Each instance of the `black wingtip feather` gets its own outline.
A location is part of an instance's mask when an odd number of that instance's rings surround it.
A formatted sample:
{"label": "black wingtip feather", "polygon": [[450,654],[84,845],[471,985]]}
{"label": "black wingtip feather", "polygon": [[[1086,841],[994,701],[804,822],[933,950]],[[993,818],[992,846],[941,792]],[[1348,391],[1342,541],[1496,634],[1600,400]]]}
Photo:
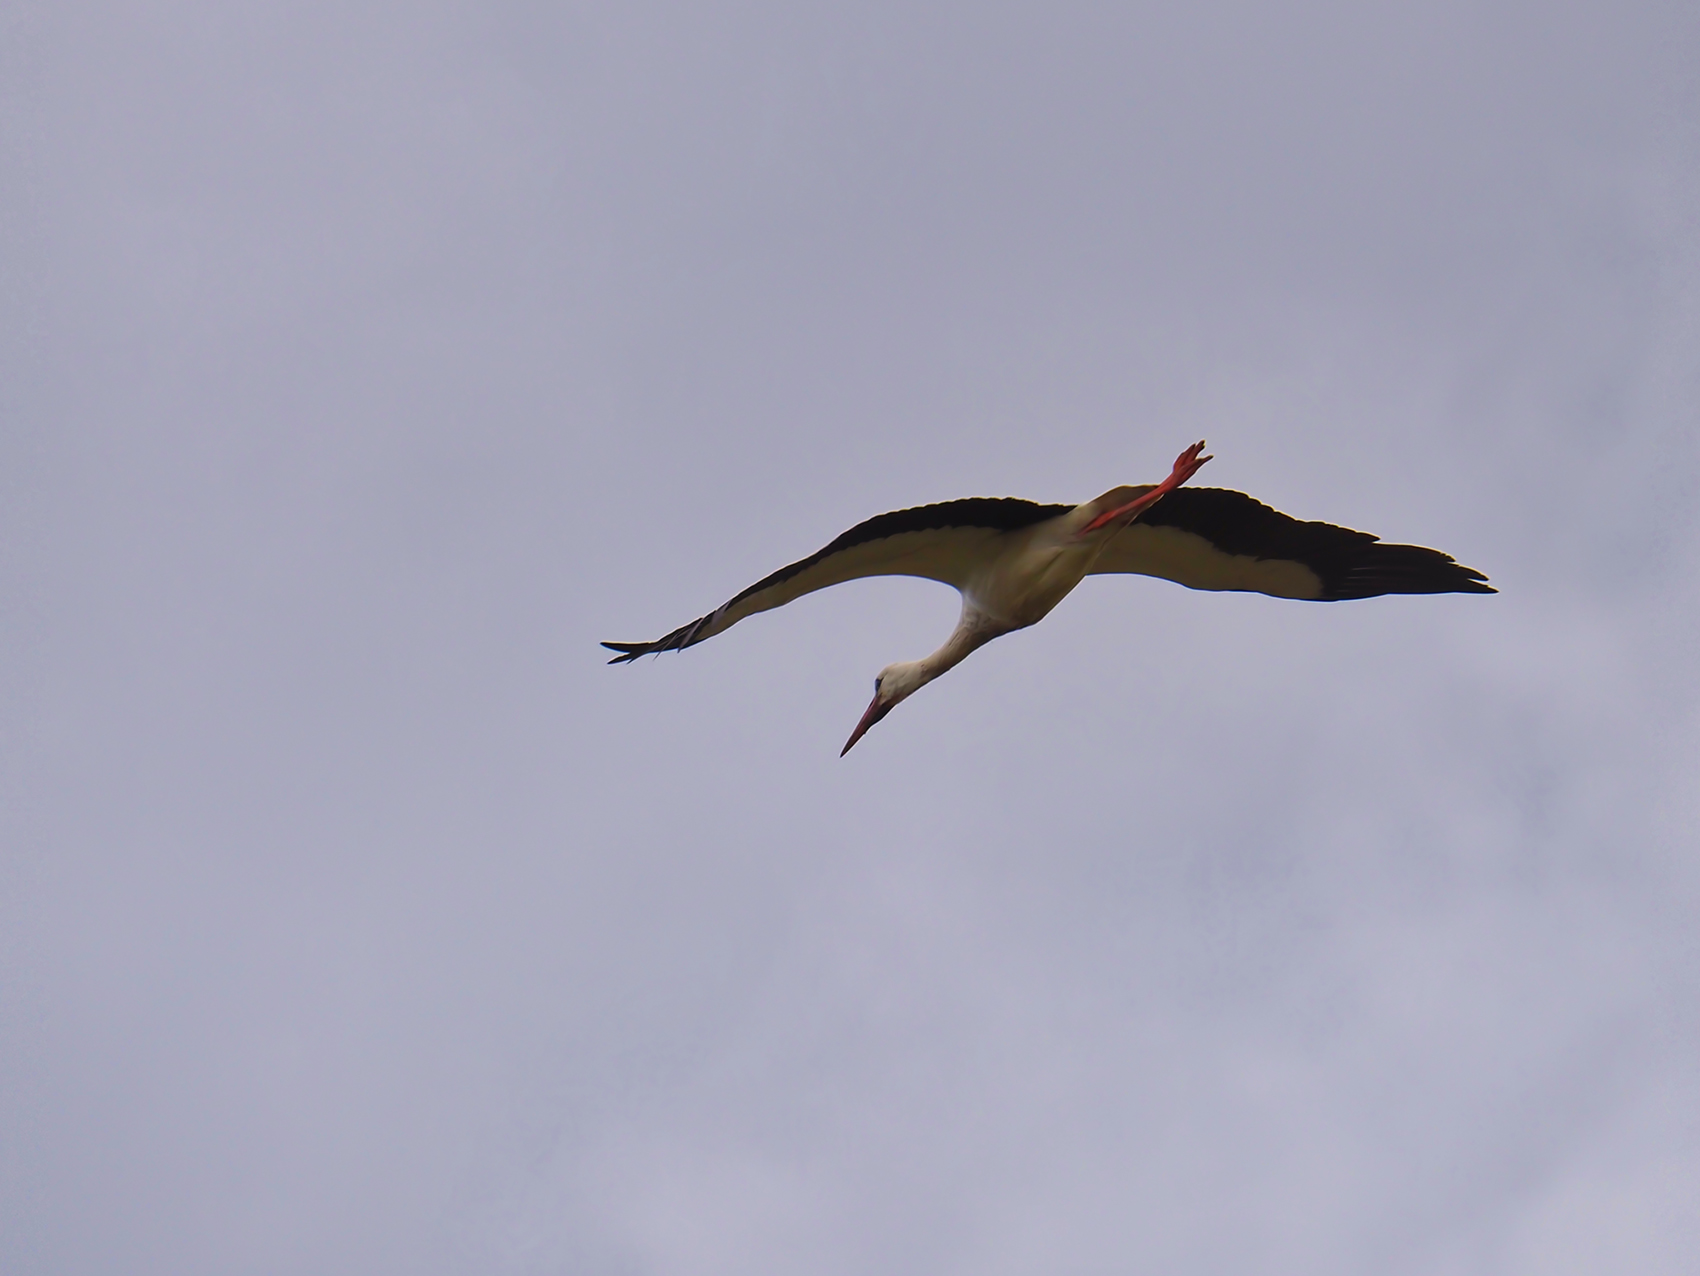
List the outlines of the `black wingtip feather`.
{"label": "black wingtip feather", "polygon": [[1360,546],[1348,561],[1333,564],[1333,570],[1321,573],[1325,584],[1325,600],[1348,600],[1392,594],[1497,593],[1483,573],[1463,565],[1442,552],[1417,546],[1374,543]]}
{"label": "black wingtip feather", "polygon": [[644,655],[672,650],[681,650],[702,640],[702,631],[714,617],[712,613],[675,630],[658,640],[642,643],[602,642],[602,647],[621,653],[607,663],[615,664],[633,661]]}
{"label": "black wingtip feather", "polygon": [[1373,572],[1380,557],[1397,563],[1396,571],[1389,573],[1411,587],[1447,591],[1473,590],[1487,579],[1482,573],[1458,563],[1449,555],[1428,548],[1391,545],[1378,545],[1366,558],[1366,566]]}

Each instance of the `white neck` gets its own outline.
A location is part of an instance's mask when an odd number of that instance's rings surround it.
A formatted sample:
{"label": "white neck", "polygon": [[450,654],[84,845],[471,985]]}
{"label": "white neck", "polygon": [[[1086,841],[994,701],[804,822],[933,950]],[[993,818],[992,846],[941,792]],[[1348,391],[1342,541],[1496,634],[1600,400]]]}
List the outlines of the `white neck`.
{"label": "white neck", "polygon": [[936,678],[959,663],[979,647],[1010,631],[1010,627],[994,620],[976,608],[965,599],[957,626],[941,647],[917,663],[923,675],[923,684]]}

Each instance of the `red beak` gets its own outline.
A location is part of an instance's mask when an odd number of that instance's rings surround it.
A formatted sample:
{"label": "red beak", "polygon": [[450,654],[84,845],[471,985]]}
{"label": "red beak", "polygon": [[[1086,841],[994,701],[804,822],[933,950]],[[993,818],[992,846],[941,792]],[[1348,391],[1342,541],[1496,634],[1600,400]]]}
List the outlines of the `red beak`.
{"label": "red beak", "polygon": [[879,694],[878,691],[841,752],[841,757],[845,755],[873,725],[881,720],[895,705],[895,701],[882,705]]}

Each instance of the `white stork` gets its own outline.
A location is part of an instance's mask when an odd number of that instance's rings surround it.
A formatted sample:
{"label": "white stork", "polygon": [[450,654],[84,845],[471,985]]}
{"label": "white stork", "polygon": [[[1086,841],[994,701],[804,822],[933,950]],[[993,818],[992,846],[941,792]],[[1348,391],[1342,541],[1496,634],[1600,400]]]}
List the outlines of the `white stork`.
{"label": "white stork", "polygon": [[1087,574],[1130,573],[1160,577],[1195,589],[1249,591],[1290,599],[1333,601],[1391,594],[1494,593],[1484,575],[1431,548],[1382,544],[1371,534],[1286,516],[1235,490],[1180,488],[1207,461],[1202,440],[1179,455],[1169,477],[1157,485],[1119,486],[1081,505],[1046,505],[1015,498],[972,498],[885,513],[857,525],[814,554],[775,571],[710,613],[650,643],[602,643],[617,653],[611,665],[700,643],[750,616],[844,581],[879,575],[918,576],[950,584],[963,596],[960,620],[945,644],[922,660],[888,665],[876,678],[873,699],[841,752],[841,757],[896,705],[994,638],[1041,621]]}

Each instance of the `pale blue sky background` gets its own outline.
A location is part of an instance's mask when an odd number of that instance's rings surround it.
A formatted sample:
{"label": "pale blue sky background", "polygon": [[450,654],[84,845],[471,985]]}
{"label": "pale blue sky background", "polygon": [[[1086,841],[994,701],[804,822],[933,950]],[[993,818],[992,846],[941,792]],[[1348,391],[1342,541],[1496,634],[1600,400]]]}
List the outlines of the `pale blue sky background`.
{"label": "pale blue sky background", "polygon": [[[1700,478],[1700,12],[1691,3],[1147,5],[13,4],[0,15],[0,798],[0,1268],[9,1273],[1305,1273],[1683,1273],[1700,1250],[1700,716],[1695,492]],[[1158,476],[1198,436],[1217,454],[1204,476],[1287,510],[1441,548],[1490,573],[1503,594],[1312,606],[1104,578],[916,696],[838,760],[880,666],[930,651],[954,620],[955,596],[923,581],[868,581],[811,598],[683,655],[609,670],[596,641],[655,637],[874,512],[971,494],[1069,501]]]}

